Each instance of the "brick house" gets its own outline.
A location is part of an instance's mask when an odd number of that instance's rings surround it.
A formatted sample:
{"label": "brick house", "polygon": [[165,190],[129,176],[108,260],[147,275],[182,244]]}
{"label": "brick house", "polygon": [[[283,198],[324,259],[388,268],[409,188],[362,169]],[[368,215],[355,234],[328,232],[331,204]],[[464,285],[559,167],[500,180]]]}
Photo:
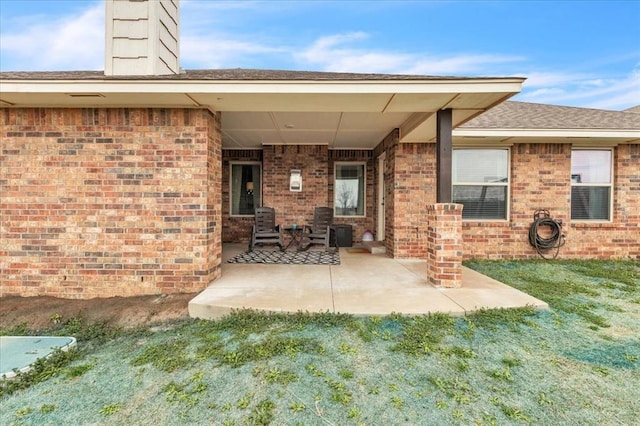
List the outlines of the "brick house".
{"label": "brick house", "polygon": [[[387,255],[398,258],[423,258],[429,260],[429,279],[436,285],[459,285],[462,258],[530,258],[539,256],[527,240],[535,209],[545,209],[562,222],[567,238],[559,258],[640,258],[640,114],[513,102],[506,100],[519,92],[523,77],[472,78],[232,69],[183,71],[179,68],[177,0],[151,2],[108,0],[107,5],[107,47],[105,72],[0,72],[0,295],[45,295],[81,298],[201,291],[219,276],[223,242],[248,242],[253,208],[262,205],[275,207],[281,224],[306,223],[312,218],[314,206],[333,206],[336,223],[352,225],[354,243],[359,243],[367,230],[386,246]],[[290,191],[291,171],[300,171],[302,191]]]}

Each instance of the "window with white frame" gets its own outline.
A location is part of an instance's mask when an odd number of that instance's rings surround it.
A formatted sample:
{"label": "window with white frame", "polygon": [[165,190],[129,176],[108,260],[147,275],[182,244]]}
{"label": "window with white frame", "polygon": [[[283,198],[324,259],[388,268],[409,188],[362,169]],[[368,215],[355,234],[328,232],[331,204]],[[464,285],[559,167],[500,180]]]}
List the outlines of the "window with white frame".
{"label": "window with white frame", "polygon": [[365,176],[366,168],[365,163],[335,163],[334,200],[334,216],[365,216]]}
{"label": "window with white frame", "polygon": [[248,163],[231,163],[230,184],[230,214],[233,216],[247,216],[254,215],[256,208],[261,206],[261,163]]}
{"label": "window with white frame", "polygon": [[612,150],[608,149],[595,150],[587,149],[573,149],[571,157],[571,219],[579,221],[597,220],[606,221],[611,219],[612,187]]}
{"label": "window with white frame", "polygon": [[452,164],[453,202],[463,204],[462,219],[506,220],[508,215],[509,179],[509,149],[472,149],[453,149]]}

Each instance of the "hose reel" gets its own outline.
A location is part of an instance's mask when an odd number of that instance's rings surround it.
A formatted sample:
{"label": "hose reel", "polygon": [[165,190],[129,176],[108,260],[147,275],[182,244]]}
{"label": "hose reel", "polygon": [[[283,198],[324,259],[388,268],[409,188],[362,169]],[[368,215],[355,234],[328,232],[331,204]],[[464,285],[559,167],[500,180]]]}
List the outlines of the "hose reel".
{"label": "hose reel", "polygon": [[[564,246],[566,236],[562,232],[562,221],[551,218],[549,211],[545,209],[539,209],[534,212],[534,221],[529,230],[529,242],[536,250],[541,257],[548,260],[556,258],[559,252],[560,247]],[[550,232],[545,232],[542,236],[539,229],[547,227]],[[550,251],[556,249],[552,257],[546,256]]]}

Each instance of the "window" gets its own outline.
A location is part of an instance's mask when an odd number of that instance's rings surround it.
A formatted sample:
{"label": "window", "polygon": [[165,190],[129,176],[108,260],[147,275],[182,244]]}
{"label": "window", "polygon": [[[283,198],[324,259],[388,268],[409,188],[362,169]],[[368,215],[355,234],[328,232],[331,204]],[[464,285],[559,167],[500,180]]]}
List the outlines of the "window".
{"label": "window", "polygon": [[571,220],[610,220],[612,184],[612,150],[579,150],[572,150],[571,165]]}
{"label": "window", "polygon": [[463,219],[482,219],[507,220],[507,204],[509,189],[509,151],[505,149],[454,149],[452,160],[453,202],[465,205],[462,214]]}
{"label": "window", "polygon": [[365,216],[365,163],[336,163],[335,168],[334,203],[334,216]]}
{"label": "window", "polygon": [[260,163],[231,163],[230,190],[230,212],[232,216],[254,215],[255,208],[261,206],[261,167]]}

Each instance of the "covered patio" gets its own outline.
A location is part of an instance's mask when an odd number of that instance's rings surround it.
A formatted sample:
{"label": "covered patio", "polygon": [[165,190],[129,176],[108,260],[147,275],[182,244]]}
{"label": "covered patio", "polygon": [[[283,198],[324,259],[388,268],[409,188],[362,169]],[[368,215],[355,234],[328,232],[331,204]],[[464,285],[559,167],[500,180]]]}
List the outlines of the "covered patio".
{"label": "covered patio", "polygon": [[225,244],[223,248],[222,275],[188,304],[190,317],[206,319],[218,318],[235,310],[247,308],[271,312],[295,312],[299,311],[347,313],[360,316],[381,316],[397,313],[408,315],[419,315],[438,312],[458,316],[462,316],[484,308],[508,308],[532,306],[536,309],[548,309],[548,304],[506,285],[467,268],[463,268],[463,284],[461,288],[437,288],[430,284],[426,273],[427,260],[394,259],[382,254],[373,254],[359,250],[340,248],[340,265],[230,264],[227,260],[247,249],[246,244]]}

